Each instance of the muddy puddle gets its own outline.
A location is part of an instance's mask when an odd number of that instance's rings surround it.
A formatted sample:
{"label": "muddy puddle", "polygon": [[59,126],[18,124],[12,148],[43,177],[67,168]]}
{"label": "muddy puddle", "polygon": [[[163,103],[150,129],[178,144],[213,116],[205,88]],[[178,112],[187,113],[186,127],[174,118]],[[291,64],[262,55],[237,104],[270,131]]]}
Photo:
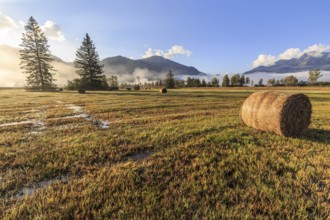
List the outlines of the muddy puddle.
{"label": "muddy puddle", "polygon": [[123,160],[125,161],[132,160],[137,162],[141,162],[145,160],[155,153],[154,151],[145,151],[147,152],[143,152],[135,154],[128,156]]}
{"label": "muddy puddle", "polygon": [[30,187],[24,187],[13,196],[14,199],[19,199],[23,198],[27,196],[32,196],[35,192],[43,189],[46,188],[56,182],[68,182],[69,178],[68,176],[60,176],[49,180],[42,181]]}
{"label": "muddy puddle", "polygon": [[46,129],[45,122],[45,121],[50,120],[72,119],[75,118],[82,118],[101,129],[108,129],[109,127],[109,123],[108,121],[104,121],[97,119],[91,115],[85,113],[83,108],[84,107],[73,104],[66,104],[62,101],[54,101],[60,105],[56,105],[56,107],[65,107],[68,109],[72,110],[75,114],[73,115],[55,118],[53,118],[45,119],[45,111],[47,110],[48,106],[42,106],[41,105],[40,110],[33,110],[35,112],[39,113],[39,117],[37,119],[21,121],[13,122],[6,123],[0,124],[0,127],[4,127],[22,125],[32,125],[32,130],[28,133],[31,134],[39,134],[44,130]]}
{"label": "muddy puddle", "polygon": [[0,124],[0,127],[2,127],[15,126],[20,125],[26,125],[30,124],[31,125],[35,123],[31,120],[28,120],[26,121],[12,122]]}
{"label": "muddy puddle", "polygon": [[62,117],[62,119],[79,118],[83,118],[86,120],[91,122],[91,124],[96,126],[102,129],[108,129],[109,127],[109,123],[110,122],[106,121],[99,120],[94,117],[90,115],[85,113],[83,109],[83,107],[76,105],[72,104],[69,104],[65,105],[67,108],[73,110],[76,114],[75,115]]}
{"label": "muddy puddle", "polygon": [[67,107],[67,108],[72,110],[77,113],[79,113],[83,112],[83,108],[80,106],[78,106],[73,104],[69,104],[65,106]]}

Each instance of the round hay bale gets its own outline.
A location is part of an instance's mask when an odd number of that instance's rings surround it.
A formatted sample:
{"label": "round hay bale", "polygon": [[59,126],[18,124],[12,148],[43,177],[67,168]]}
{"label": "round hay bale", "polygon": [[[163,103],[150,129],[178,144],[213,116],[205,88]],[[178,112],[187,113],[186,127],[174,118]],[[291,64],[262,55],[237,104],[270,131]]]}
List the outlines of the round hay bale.
{"label": "round hay bale", "polygon": [[63,92],[64,91],[63,88],[59,88],[58,90],[59,92]]}
{"label": "round hay bale", "polygon": [[83,94],[87,93],[86,92],[84,89],[80,89],[79,88],[78,93]]}
{"label": "round hay bale", "polygon": [[312,106],[307,96],[303,94],[290,94],[282,92],[271,92],[259,92],[251,94],[244,102],[241,107],[240,114],[241,121],[246,125],[262,131],[271,131],[282,136],[299,136],[303,130],[309,126],[311,120]]}
{"label": "round hay bale", "polygon": [[166,88],[162,88],[161,90],[160,88],[160,93],[167,93],[167,89]]}

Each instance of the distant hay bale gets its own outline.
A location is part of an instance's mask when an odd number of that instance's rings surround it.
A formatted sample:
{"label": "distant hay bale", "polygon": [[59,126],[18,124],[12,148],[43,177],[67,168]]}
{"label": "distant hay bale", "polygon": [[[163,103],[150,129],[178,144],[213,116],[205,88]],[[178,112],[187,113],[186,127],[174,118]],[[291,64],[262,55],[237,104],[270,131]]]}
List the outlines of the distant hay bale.
{"label": "distant hay bale", "polygon": [[166,88],[162,88],[161,90],[160,88],[160,93],[167,93],[167,89]]}
{"label": "distant hay bale", "polygon": [[64,91],[63,88],[59,88],[58,90],[59,92],[63,92]]}
{"label": "distant hay bale", "polygon": [[79,88],[78,93],[83,94],[87,93],[86,92],[84,89],[80,89]]}
{"label": "distant hay bale", "polygon": [[240,111],[240,117],[242,122],[246,125],[262,131],[271,131],[282,136],[299,136],[303,130],[309,126],[311,120],[312,106],[307,96],[303,94],[290,94],[282,92],[273,92],[259,92],[251,94],[244,102]]}
{"label": "distant hay bale", "polygon": [[119,87],[113,86],[114,87],[109,87],[108,90],[111,91],[119,90]]}

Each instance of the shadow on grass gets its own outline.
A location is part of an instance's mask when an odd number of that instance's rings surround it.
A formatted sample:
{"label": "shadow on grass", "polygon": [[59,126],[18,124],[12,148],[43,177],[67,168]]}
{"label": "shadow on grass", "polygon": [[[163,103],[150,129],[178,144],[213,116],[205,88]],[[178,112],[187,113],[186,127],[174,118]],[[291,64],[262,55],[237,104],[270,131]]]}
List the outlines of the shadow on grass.
{"label": "shadow on grass", "polygon": [[317,129],[311,128],[313,129],[308,129],[305,131],[303,133],[299,138],[300,139],[302,139],[315,142],[326,144],[330,144],[330,130]]}

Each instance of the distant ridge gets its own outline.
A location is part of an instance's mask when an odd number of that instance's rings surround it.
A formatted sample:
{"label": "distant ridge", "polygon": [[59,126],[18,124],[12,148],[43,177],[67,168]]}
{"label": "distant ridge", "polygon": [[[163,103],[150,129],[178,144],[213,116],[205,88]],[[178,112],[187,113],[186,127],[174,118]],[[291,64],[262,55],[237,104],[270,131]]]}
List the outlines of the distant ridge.
{"label": "distant ridge", "polygon": [[294,58],[287,60],[281,59],[283,60],[278,60],[274,65],[268,66],[260,66],[246,72],[243,74],[250,74],[259,72],[270,73],[290,73],[307,71],[318,68],[323,71],[330,71],[330,53],[328,52],[317,53],[315,52],[310,52],[304,54],[298,58]]}
{"label": "distant ridge", "polygon": [[111,57],[103,59],[100,63],[104,65],[104,72],[108,75],[125,75],[129,74],[132,75],[136,69],[144,69],[149,71],[153,73],[153,75],[164,74],[171,70],[175,76],[184,75],[189,75],[193,76],[200,75],[207,75],[194,67],[186,66],[168,59],[164,58],[160,56],[153,56],[148,58],[135,60],[131,59],[121,56],[114,56],[116,57]]}

